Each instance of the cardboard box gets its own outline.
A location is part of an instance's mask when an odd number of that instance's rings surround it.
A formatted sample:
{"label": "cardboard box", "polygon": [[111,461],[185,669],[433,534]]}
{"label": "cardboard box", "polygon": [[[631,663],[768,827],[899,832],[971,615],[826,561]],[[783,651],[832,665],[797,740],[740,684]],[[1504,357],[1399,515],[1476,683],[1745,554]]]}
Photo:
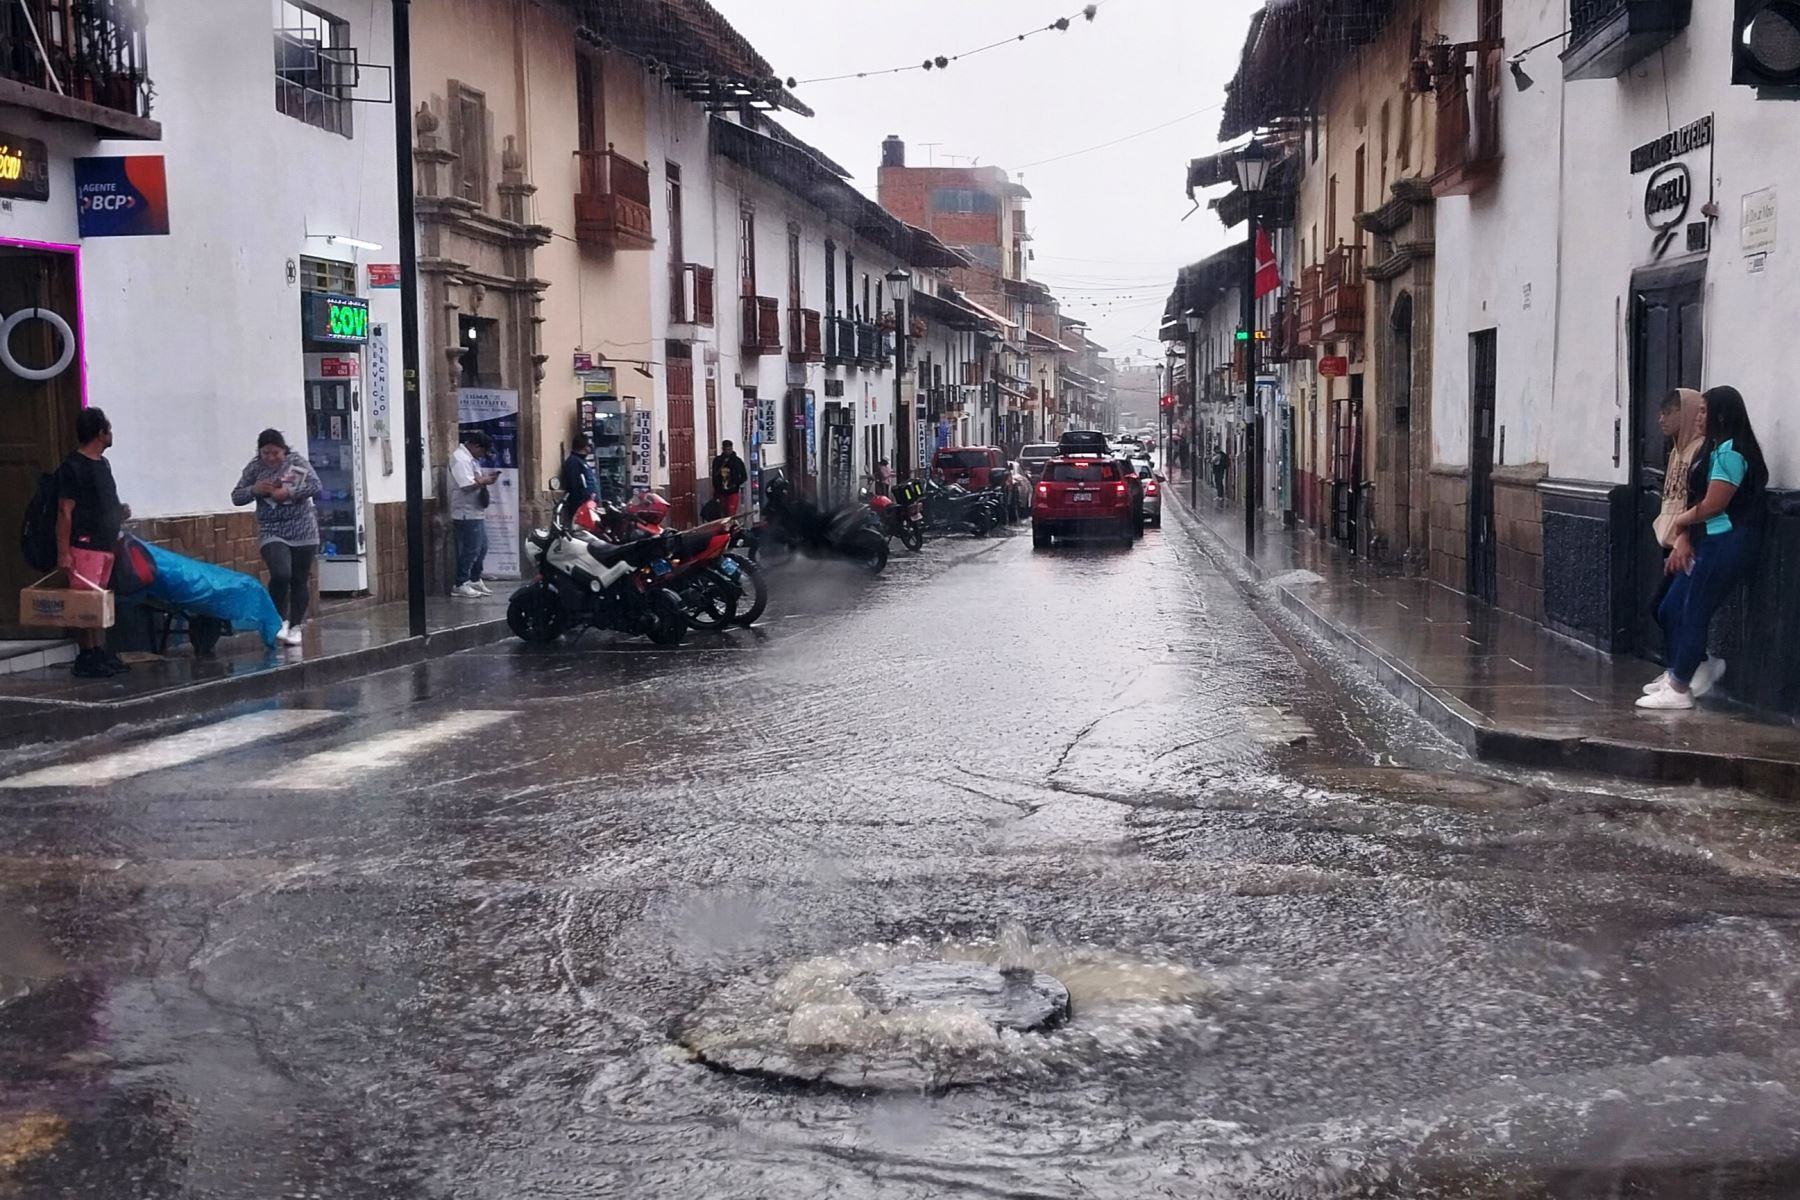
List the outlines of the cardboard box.
{"label": "cardboard box", "polygon": [[55,572],[22,589],[20,595],[20,620],[23,625],[65,628],[102,629],[111,627],[115,621],[115,605],[113,592],[87,589],[53,588],[45,585],[62,577],[62,572]]}

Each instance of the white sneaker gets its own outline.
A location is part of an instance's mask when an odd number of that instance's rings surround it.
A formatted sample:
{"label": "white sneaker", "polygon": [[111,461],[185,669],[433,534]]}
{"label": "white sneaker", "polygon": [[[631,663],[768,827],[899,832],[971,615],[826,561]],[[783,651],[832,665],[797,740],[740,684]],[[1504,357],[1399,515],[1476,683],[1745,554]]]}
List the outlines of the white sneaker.
{"label": "white sneaker", "polygon": [[1668,688],[1669,684],[1669,678],[1667,672],[1663,672],[1641,688],[1642,695],[1649,695]]}
{"label": "white sneaker", "polygon": [[1690,684],[1691,695],[1696,699],[1707,695],[1724,676],[1726,671],[1726,664],[1724,660],[1708,657],[1696,670]]}
{"label": "white sneaker", "polygon": [[477,591],[472,583],[465,583],[452,588],[451,596],[458,598],[479,598],[481,593]]}
{"label": "white sneaker", "polygon": [[493,592],[487,586],[484,581],[473,581],[471,585],[479,595],[485,597],[492,596]]}
{"label": "white sneaker", "polygon": [[1662,710],[1687,710],[1695,707],[1691,693],[1676,692],[1673,688],[1665,688],[1640,697],[1636,702],[1636,706],[1643,709]]}
{"label": "white sneaker", "polygon": [[283,631],[278,636],[278,640],[290,647],[300,647],[303,643],[303,630],[301,626],[284,626]]}
{"label": "white sneaker", "polygon": [[286,644],[290,626],[284,619],[275,637],[275,642],[279,645]]}

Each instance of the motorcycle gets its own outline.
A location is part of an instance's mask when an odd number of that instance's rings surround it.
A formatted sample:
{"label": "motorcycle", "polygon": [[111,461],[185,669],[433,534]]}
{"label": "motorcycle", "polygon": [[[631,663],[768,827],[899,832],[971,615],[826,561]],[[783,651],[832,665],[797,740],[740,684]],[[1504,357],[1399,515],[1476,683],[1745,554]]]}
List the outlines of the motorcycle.
{"label": "motorcycle", "polygon": [[925,521],[922,501],[916,499],[910,502],[883,495],[873,495],[865,488],[861,494],[873,517],[872,523],[887,538],[898,538],[909,551],[918,552],[924,545]]}
{"label": "motorcycle", "polygon": [[675,534],[624,542],[607,541],[584,529],[558,522],[528,535],[529,555],[537,570],[537,578],[518,588],[510,598],[506,619],[512,632],[526,642],[549,643],[571,629],[600,628],[647,636],[658,645],[671,646],[681,643],[689,625],[680,597],[663,583],[674,571],[669,557],[680,547]]}
{"label": "motorcycle", "polygon": [[834,557],[853,562],[876,574],[885,568],[889,556],[888,541],[879,528],[869,525],[870,511],[865,505],[849,505],[828,514],[810,502],[792,497],[790,484],[778,478],[764,489],[764,522],[756,529],[758,562],[764,552],[806,553],[815,557]]}
{"label": "motorcycle", "polygon": [[986,492],[972,493],[957,484],[947,485],[933,483],[927,485],[923,499],[923,512],[927,529],[933,532],[967,532],[979,538],[1003,522],[1003,511],[995,497]]}
{"label": "motorcycle", "polygon": [[751,626],[765,611],[768,599],[761,572],[749,555],[733,552],[747,543],[742,524],[736,517],[716,520],[686,531],[672,532],[665,529],[670,507],[668,501],[652,491],[636,497],[624,507],[587,502],[575,514],[575,523],[608,541],[624,542],[649,538],[674,537],[669,562],[672,570],[663,583],[680,597],[691,626],[716,631],[735,625]]}

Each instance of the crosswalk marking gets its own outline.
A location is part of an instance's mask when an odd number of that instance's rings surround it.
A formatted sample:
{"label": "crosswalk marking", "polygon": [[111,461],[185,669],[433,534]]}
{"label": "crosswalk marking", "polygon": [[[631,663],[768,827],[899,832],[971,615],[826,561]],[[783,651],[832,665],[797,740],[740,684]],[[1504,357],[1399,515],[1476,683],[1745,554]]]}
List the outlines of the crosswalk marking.
{"label": "crosswalk marking", "polygon": [[498,723],[517,715],[512,711],[468,710],[451,714],[425,725],[398,729],[337,749],[321,751],[288,764],[251,786],[282,790],[308,790],[342,786],[357,781],[367,772],[393,767],[408,758],[469,733]]}
{"label": "crosswalk marking", "polygon": [[0,781],[0,788],[98,787],[132,777],[209,758],[269,738],[305,729],[338,717],[336,712],[312,710],[266,710],[163,736],[157,741],[89,760],[48,767]]}

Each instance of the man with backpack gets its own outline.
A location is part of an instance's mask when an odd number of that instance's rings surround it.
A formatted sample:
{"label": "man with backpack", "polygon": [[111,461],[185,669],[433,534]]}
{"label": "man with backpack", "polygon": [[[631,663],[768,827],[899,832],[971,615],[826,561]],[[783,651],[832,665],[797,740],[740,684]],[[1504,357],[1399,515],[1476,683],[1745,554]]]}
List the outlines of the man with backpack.
{"label": "man with backpack", "polygon": [[731,441],[726,440],[721,443],[721,452],[713,459],[710,472],[715,497],[720,503],[723,516],[736,516],[740,509],[741,492],[748,479],[747,467],[737,454]]}
{"label": "man with backpack", "polygon": [[[106,452],[113,443],[112,426],[102,410],[91,406],[78,413],[76,427],[77,446],[41,488],[27,515],[24,539],[27,559],[38,569],[62,569],[72,589],[105,589],[109,584],[121,526],[130,517],[130,508],[120,502]],[[130,669],[118,656],[104,647],[104,629],[78,629],[74,631],[79,650],[72,673],[80,678],[107,678]],[[55,507],[49,512],[42,511],[51,500]],[[53,531],[48,539],[45,535],[46,525]]]}

